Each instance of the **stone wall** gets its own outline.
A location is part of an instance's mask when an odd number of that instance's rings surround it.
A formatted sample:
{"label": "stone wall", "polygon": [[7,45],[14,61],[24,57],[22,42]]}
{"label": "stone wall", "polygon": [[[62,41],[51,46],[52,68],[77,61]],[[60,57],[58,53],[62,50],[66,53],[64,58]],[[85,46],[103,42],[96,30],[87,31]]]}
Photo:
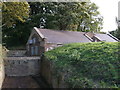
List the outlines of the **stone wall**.
{"label": "stone wall", "polygon": [[5,75],[4,70],[4,63],[2,59],[0,59],[0,87],[1,89],[2,85]]}
{"label": "stone wall", "polygon": [[65,84],[64,77],[65,77],[64,73],[60,73],[59,76],[55,75],[54,66],[53,68],[52,62],[51,62],[48,60],[44,58],[42,58],[41,63],[40,67],[41,65],[40,73],[41,75],[52,88],[68,88],[68,86],[66,82]]}
{"label": "stone wall", "polygon": [[7,57],[12,57],[15,56],[13,57],[17,56],[16,57],[20,56],[18,57],[25,56],[26,50],[11,50],[7,52]]}
{"label": "stone wall", "polygon": [[4,60],[5,64],[5,74],[8,76],[23,76],[36,75],[40,73],[40,57],[8,57]]}
{"label": "stone wall", "polygon": [[[6,55],[5,50],[7,48],[2,47],[1,43],[0,45],[0,90],[1,90],[2,84],[4,80],[5,76],[4,67],[4,62],[2,58]],[[3,52],[4,52],[4,53],[3,54]]]}

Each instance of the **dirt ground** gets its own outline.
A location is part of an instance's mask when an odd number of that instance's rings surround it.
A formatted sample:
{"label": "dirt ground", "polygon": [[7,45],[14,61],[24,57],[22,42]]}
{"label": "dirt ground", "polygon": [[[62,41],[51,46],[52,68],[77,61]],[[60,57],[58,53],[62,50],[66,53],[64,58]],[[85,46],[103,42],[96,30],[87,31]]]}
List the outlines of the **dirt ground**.
{"label": "dirt ground", "polygon": [[7,77],[9,76],[5,77],[5,79],[3,83],[2,88],[40,88],[39,84],[32,78],[30,76],[20,77]]}

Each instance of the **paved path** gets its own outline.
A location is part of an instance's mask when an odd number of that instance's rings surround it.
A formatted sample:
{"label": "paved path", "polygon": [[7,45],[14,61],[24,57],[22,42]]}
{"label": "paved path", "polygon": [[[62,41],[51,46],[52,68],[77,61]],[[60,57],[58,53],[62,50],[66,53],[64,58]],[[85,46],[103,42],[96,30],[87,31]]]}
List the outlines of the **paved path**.
{"label": "paved path", "polygon": [[4,81],[2,87],[3,88],[40,88],[39,84],[32,78],[28,76],[22,77],[9,77],[7,76]]}

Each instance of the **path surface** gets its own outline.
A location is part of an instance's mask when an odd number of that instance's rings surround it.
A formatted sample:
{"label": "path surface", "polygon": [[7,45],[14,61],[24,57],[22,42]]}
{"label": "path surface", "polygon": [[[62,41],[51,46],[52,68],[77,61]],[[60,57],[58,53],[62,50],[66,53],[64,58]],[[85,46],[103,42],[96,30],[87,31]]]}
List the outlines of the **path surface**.
{"label": "path surface", "polygon": [[5,77],[5,79],[3,83],[2,88],[40,88],[39,84],[32,78],[30,76],[20,77],[7,77],[9,76]]}

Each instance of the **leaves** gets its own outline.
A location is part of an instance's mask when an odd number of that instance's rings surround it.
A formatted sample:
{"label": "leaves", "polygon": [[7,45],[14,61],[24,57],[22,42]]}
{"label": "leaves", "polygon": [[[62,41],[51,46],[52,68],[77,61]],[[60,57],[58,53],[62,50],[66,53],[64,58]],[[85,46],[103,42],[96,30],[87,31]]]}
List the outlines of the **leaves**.
{"label": "leaves", "polygon": [[120,63],[118,59],[118,53],[115,52],[119,52],[118,49],[119,48],[118,45],[120,43],[108,43],[99,42],[95,43],[87,43],[69,44],[62,47],[59,47],[53,50],[46,52],[45,55],[46,58],[51,61],[54,62],[53,66],[56,71],[56,74],[54,75],[59,75],[60,72],[65,73],[65,81],[71,86],[69,87],[82,88],[103,88],[118,87],[120,86],[119,83],[119,75],[120,69],[119,71],[120,65]]}
{"label": "leaves", "polygon": [[[31,2],[33,3],[29,3],[31,8],[31,15],[35,16],[36,15],[40,15],[40,18],[37,19],[40,19],[41,18],[45,20],[45,22],[40,21],[40,23],[39,24],[43,26],[44,26],[44,28],[60,30],[72,30],[83,31],[87,32],[90,31],[99,32],[102,27],[102,18],[99,13],[98,8],[94,3],[88,2],[90,3],[84,2],[62,2],[58,3],[52,2],[46,3],[34,2],[36,3]],[[92,22],[94,21],[94,23],[90,23]],[[41,23],[44,23],[44,25],[42,24]]]}
{"label": "leaves", "polygon": [[[3,30],[3,42],[6,43],[7,46],[13,46],[22,44],[23,46],[26,43],[32,28],[35,27],[45,28],[49,29],[62,30],[69,30],[86,32],[90,31],[99,32],[102,27],[102,18],[99,13],[97,9],[98,9],[96,5],[90,2],[89,3],[83,2],[43,2],[4,2],[3,4],[2,2],[3,8]],[[16,43],[15,43],[12,41],[16,41]],[[29,15],[29,11],[30,13],[30,18]],[[6,27],[7,25],[8,27],[8,28]]]}
{"label": "leaves", "polygon": [[4,26],[4,24],[9,27],[11,27],[14,23],[15,25],[17,20],[18,22],[18,20],[22,22],[26,22],[25,21],[29,16],[29,4],[26,2],[3,2],[2,5],[3,9],[2,7],[2,13],[3,19],[2,17],[3,24]]}

